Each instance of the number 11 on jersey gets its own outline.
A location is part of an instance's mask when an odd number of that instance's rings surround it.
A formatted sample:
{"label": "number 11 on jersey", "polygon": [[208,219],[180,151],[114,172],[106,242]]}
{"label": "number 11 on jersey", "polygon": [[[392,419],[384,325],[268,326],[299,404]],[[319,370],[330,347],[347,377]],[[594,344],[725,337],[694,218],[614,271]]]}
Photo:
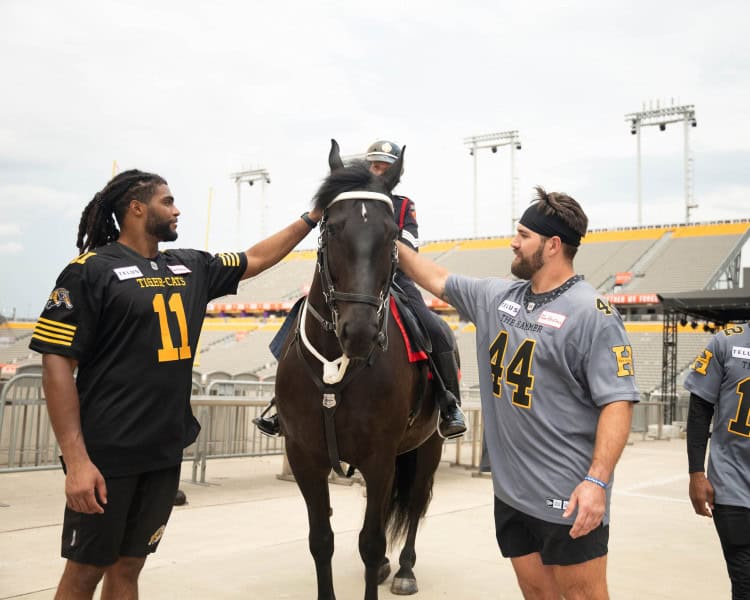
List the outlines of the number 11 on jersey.
{"label": "number 11 on jersey", "polygon": [[158,314],[162,344],[162,348],[158,349],[158,362],[167,362],[192,358],[191,349],[189,345],[189,341],[187,327],[187,323],[182,300],[180,293],[176,292],[170,296],[168,304],[169,310],[176,315],[178,323],[181,344],[179,348],[175,348],[172,340],[167,318],[167,308],[163,293],[157,293],[154,297],[152,303],[154,311]]}

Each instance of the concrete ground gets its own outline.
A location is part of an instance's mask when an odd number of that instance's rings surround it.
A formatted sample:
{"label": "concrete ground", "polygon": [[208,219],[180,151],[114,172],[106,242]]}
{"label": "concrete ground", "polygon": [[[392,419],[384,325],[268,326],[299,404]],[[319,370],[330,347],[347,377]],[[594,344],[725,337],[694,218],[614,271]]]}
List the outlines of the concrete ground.
{"label": "concrete ground", "polygon": [[[176,507],[158,552],[149,558],[140,579],[141,599],[310,599],[316,596],[314,566],[307,547],[307,521],[304,503],[295,484],[275,478],[282,469],[282,457],[219,459],[208,463],[206,486],[189,483],[189,464],[184,464],[186,506]],[[618,467],[613,499],[608,576],[612,599],[707,599],[730,598],[729,583],[712,521],[695,516],[687,498],[688,481],[684,440],[655,441],[638,439],[627,447]],[[445,462],[439,467],[432,503],[417,540],[417,576],[422,600],[445,598],[465,600],[515,600],[521,598],[510,563],[500,556],[494,539],[492,481]],[[63,498],[63,477],[60,471],[0,474],[0,599],[51,600],[64,563],[59,554]],[[361,485],[331,487],[335,539],[334,574],[337,597],[343,600],[363,598],[363,568],[357,550],[357,538],[365,506]],[[380,598],[392,597],[388,584],[380,587]],[[398,549],[389,552],[392,562],[397,561]]]}

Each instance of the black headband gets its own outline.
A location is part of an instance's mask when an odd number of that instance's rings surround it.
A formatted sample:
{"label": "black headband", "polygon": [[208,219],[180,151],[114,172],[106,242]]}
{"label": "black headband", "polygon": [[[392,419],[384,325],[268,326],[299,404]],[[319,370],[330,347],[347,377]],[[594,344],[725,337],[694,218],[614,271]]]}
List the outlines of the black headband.
{"label": "black headband", "polygon": [[528,207],[521,218],[519,223],[542,236],[549,237],[558,236],[563,243],[573,246],[578,247],[582,236],[565,223],[557,214],[544,214],[539,207],[539,203],[535,203]]}

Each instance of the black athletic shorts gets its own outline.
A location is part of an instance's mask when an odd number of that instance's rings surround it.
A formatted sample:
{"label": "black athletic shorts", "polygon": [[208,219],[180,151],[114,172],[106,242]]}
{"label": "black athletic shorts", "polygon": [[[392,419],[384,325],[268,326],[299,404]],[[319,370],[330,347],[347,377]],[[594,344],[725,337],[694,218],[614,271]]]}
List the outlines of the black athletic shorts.
{"label": "black athletic shorts", "polygon": [[494,512],[496,536],[502,555],[507,558],[519,557],[534,553],[540,553],[543,564],[564,566],[578,564],[606,555],[608,551],[609,526],[600,525],[587,535],[576,539],[571,538],[569,534],[571,526],[544,521],[521,512],[503,502],[495,496]]}
{"label": "black athletic shorts", "polygon": [[744,507],[716,504],[713,510],[713,519],[721,544],[732,586],[732,600],[750,600],[750,509]]}
{"label": "black athletic shorts", "polygon": [[156,550],[170,516],[179,482],[180,465],[166,469],[130,476],[105,479],[107,490],[107,503],[102,514],[87,514],[74,511],[66,506],[63,526],[61,555],[65,558],[85,564],[107,566],[116,562],[120,556],[143,557]]}

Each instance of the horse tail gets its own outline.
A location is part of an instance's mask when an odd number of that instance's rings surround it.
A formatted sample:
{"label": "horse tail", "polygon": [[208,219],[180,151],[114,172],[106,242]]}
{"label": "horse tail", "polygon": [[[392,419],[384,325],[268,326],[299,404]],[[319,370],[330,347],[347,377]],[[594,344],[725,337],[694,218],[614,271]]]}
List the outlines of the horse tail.
{"label": "horse tail", "polygon": [[434,469],[428,474],[423,471],[419,477],[419,453],[425,451],[423,447],[419,447],[396,457],[396,465],[392,488],[391,498],[386,515],[385,525],[389,543],[393,546],[402,541],[408,533],[410,526],[417,523],[425,514],[432,498],[432,491],[434,479]]}

